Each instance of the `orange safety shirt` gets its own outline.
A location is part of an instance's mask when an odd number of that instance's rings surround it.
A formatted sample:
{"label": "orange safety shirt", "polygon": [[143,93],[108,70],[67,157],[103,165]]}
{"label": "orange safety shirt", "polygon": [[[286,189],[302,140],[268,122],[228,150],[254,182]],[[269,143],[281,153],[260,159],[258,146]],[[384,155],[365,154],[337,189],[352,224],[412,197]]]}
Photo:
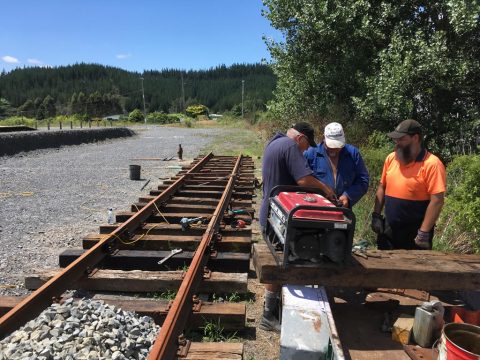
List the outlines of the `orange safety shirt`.
{"label": "orange safety shirt", "polygon": [[413,224],[420,226],[423,219],[430,200],[431,195],[438,194],[446,191],[446,173],[444,165],[438,157],[423,149],[414,161],[407,165],[403,165],[397,160],[394,152],[388,155],[385,161],[380,182],[385,188],[385,214],[389,225],[393,227]]}

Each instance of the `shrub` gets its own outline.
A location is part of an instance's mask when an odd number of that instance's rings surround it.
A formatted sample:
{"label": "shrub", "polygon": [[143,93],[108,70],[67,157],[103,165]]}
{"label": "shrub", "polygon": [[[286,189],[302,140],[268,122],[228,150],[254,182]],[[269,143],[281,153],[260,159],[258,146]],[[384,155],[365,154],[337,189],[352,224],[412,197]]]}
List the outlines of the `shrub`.
{"label": "shrub", "polygon": [[444,208],[441,214],[438,226],[436,246],[437,249],[457,252],[468,253],[480,252],[480,245],[478,241],[478,236],[480,229],[480,155],[467,155],[457,157],[447,166],[447,194]]}
{"label": "shrub", "polygon": [[137,109],[134,109],[129,115],[129,121],[136,122],[140,122],[144,120],[144,115],[141,110]]}
{"label": "shrub", "polygon": [[151,123],[164,124],[168,124],[181,122],[179,116],[166,114],[162,112],[152,112],[147,115],[147,122]]}
{"label": "shrub", "polygon": [[185,111],[187,116],[194,118],[195,118],[200,115],[207,115],[208,117],[208,108],[204,105],[190,105],[192,106],[188,106]]}

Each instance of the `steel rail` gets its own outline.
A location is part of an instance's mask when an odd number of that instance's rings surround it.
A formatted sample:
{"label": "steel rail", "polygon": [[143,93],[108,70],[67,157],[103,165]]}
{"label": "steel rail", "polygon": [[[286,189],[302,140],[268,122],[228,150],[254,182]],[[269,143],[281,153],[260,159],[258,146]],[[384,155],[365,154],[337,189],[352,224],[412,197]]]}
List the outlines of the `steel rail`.
{"label": "steel rail", "polygon": [[83,276],[89,274],[105,257],[113,252],[119,247],[119,243],[122,236],[129,238],[133,235],[135,230],[155,211],[177,191],[192,174],[198,171],[213,157],[213,153],[209,153],[189,170],[160,194],[152,200],[120,226],[83,254],[63,270],[26,298],[2,317],[0,319],[0,339],[2,339],[18,328],[23,324],[37,316],[57,298],[73,285],[72,284]]}
{"label": "steel rail", "polygon": [[193,296],[203,276],[204,268],[210,256],[209,247],[212,240],[217,232],[224,213],[227,210],[242,161],[241,154],[237,159],[225,190],[201,240],[176,296],[164,322],[149,354],[148,360],[170,360],[176,358],[178,346],[178,337],[184,329],[189,316],[191,314],[193,303]]}

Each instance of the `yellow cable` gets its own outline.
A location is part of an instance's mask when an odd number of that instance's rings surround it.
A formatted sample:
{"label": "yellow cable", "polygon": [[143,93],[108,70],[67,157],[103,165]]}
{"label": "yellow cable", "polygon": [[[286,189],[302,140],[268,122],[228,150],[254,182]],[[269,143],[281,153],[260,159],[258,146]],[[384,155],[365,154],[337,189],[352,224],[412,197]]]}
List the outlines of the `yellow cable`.
{"label": "yellow cable", "polygon": [[162,217],[169,226],[170,224],[163,214],[162,213],[157,206],[155,202],[153,203],[156,209],[160,215],[161,217],[162,215]]}

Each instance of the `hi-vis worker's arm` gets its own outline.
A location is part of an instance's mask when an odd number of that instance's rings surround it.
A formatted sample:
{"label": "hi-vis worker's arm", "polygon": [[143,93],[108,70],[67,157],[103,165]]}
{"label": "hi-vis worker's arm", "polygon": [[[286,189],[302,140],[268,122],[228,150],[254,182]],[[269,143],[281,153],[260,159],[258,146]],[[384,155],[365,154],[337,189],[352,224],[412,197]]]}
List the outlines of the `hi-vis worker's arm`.
{"label": "hi-vis worker's arm", "polygon": [[430,232],[438,219],[439,216],[444,204],[444,192],[432,195],[431,195],[429,204],[426,211],[424,219],[420,228],[421,231],[426,232]]}

